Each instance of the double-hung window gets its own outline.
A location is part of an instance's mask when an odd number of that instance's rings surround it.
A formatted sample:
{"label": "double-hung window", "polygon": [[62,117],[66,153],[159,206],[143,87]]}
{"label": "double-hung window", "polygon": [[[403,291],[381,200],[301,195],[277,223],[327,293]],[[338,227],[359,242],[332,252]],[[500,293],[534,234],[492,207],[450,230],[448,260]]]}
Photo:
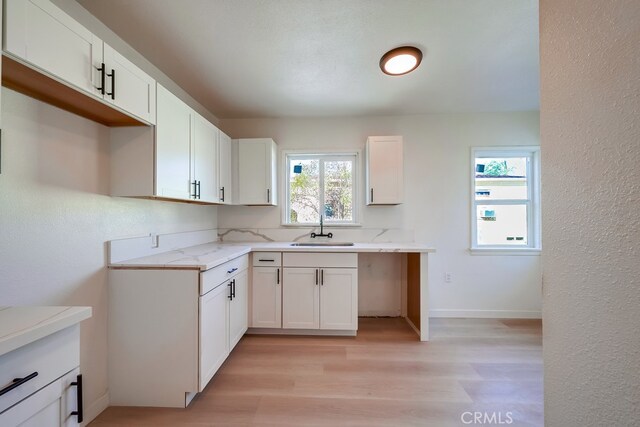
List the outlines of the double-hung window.
{"label": "double-hung window", "polygon": [[326,225],[348,225],[357,223],[356,179],[358,175],[357,164],[358,157],[357,153],[341,153],[299,154],[289,153],[285,155],[286,163],[285,191],[286,203],[283,215],[283,223],[289,225],[315,225],[319,223],[321,214]]}
{"label": "double-hung window", "polygon": [[472,251],[494,250],[512,252],[524,252],[540,249],[540,186],[539,147],[522,147],[472,148],[472,228]]}

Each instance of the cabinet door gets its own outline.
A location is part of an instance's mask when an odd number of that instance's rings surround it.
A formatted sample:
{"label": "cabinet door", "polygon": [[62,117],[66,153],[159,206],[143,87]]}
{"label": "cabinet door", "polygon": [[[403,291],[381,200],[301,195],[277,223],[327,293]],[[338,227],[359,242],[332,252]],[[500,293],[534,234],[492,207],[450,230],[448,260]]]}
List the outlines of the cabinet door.
{"label": "cabinet door", "polygon": [[275,161],[275,143],[270,139],[240,139],[238,142],[238,198],[237,203],[247,205],[276,205],[277,201],[274,192],[275,186],[275,169],[274,165]]}
{"label": "cabinet door", "polygon": [[218,187],[217,180],[218,174],[217,170],[218,140],[218,129],[203,117],[193,112],[192,117],[193,117],[192,150],[191,154],[192,160],[192,180],[197,182],[197,200],[215,203],[219,203]]}
{"label": "cabinet door", "polygon": [[102,41],[48,0],[5,0],[5,19],[4,50],[55,77],[88,93],[102,97],[96,86],[99,73],[97,69],[103,61],[103,45]]}
{"label": "cabinet door", "polygon": [[155,80],[104,42],[105,77],[105,95],[104,99],[129,113],[155,125]]}
{"label": "cabinet door", "polygon": [[172,198],[189,199],[195,190],[190,179],[190,128],[191,116],[189,107],[162,86],[157,85],[156,149],[156,196]]}
{"label": "cabinet door", "polygon": [[357,285],[357,269],[353,268],[323,268],[321,271],[320,300],[320,329],[343,330],[357,330],[357,300],[358,296]]}
{"label": "cabinet door", "polygon": [[228,300],[229,290],[226,285],[221,285],[200,297],[199,340],[200,344],[199,353],[199,390],[201,392],[225,360],[229,352],[228,343]]}
{"label": "cabinet door", "polygon": [[4,426],[37,427],[75,427],[79,425],[76,415],[70,413],[78,409],[77,390],[75,386],[71,386],[71,382],[75,381],[79,372],[77,368],[60,378],[59,378],[1,414],[0,415],[0,425]]}
{"label": "cabinet door", "polygon": [[233,289],[234,295],[229,304],[230,309],[229,320],[230,336],[229,349],[232,350],[242,337],[248,328],[248,271],[244,270],[237,275],[234,279],[234,284]]}
{"label": "cabinet door", "polygon": [[232,153],[231,138],[222,132],[219,132],[219,155],[218,162],[219,180],[218,184],[219,188],[219,201],[224,204],[232,204]]}
{"label": "cabinet door", "polygon": [[282,328],[282,295],[281,274],[282,272],[280,267],[254,267],[252,279],[252,319],[251,326],[259,328]]}
{"label": "cabinet door", "polygon": [[366,150],[367,204],[399,204],[403,202],[403,178],[404,174],[403,157],[403,141],[401,136],[392,136],[388,137],[369,137],[367,141]]}
{"label": "cabinet door", "polygon": [[282,298],[282,318],[283,328],[298,329],[319,329],[319,268],[284,268]]}

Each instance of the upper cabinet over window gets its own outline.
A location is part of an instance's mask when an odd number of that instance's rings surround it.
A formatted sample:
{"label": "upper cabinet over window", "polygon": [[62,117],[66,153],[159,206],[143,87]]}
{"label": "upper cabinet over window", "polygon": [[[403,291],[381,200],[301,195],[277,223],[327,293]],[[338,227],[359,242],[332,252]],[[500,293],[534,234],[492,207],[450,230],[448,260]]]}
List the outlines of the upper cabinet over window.
{"label": "upper cabinet over window", "polygon": [[236,144],[237,154],[237,196],[233,203],[243,205],[277,205],[277,178],[276,174],[277,168],[277,146],[273,139],[267,138],[256,138],[252,139],[239,139]]}
{"label": "upper cabinet over window", "polygon": [[5,0],[5,28],[3,50],[9,55],[4,60],[6,69],[3,84],[34,97],[107,125],[126,125],[143,124],[126,116],[132,116],[148,124],[155,124],[155,81],[149,76],[48,0]]}
{"label": "upper cabinet over window", "polygon": [[367,139],[365,152],[366,162],[366,205],[393,205],[403,203],[404,183],[403,148],[403,140],[402,136],[372,136]]}

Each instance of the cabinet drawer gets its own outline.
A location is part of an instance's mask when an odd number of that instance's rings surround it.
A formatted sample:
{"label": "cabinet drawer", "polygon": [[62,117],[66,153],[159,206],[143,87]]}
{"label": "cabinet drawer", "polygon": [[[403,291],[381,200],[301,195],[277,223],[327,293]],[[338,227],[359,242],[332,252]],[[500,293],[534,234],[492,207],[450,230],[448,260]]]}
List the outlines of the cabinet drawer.
{"label": "cabinet drawer", "polygon": [[0,397],[0,413],[79,366],[79,326],[75,325],[0,356],[0,387],[4,387],[12,383],[14,378],[24,378],[37,372],[36,376],[10,391]]}
{"label": "cabinet drawer", "polygon": [[253,260],[253,266],[270,267],[277,267],[282,265],[281,261],[282,257],[282,252],[255,252],[252,254]]}
{"label": "cabinet drawer", "polygon": [[283,265],[286,267],[327,267],[350,268],[357,268],[358,264],[357,259],[357,253],[293,253],[289,252],[283,254]]}
{"label": "cabinet drawer", "polygon": [[235,276],[240,272],[248,268],[248,255],[244,255],[227,262],[219,266],[215,267],[200,274],[200,295],[203,295],[210,291],[225,281]]}

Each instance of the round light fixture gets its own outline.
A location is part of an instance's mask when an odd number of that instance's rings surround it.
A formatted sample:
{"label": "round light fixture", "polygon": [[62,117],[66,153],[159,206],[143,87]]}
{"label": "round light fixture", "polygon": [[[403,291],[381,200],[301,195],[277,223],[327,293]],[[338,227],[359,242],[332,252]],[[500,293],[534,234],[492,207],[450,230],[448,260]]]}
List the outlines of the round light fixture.
{"label": "round light fixture", "polygon": [[384,54],[380,60],[379,64],[381,69],[385,74],[397,76],[406,74],[417,68],[421,62],[422,58],[422,53],[418,48],[410,46],[403,46],[391,50]]}

